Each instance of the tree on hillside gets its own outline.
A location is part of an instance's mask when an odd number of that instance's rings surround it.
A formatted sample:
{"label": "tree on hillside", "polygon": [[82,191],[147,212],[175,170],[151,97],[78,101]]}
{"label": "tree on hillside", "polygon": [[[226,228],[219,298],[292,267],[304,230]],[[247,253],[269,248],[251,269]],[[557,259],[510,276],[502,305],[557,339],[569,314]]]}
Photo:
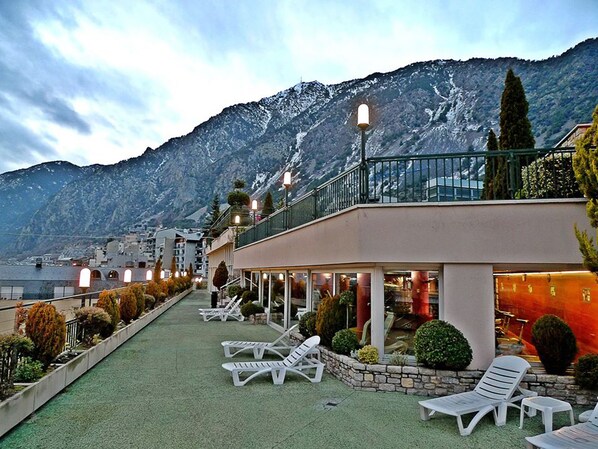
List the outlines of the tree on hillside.
{"label": "tree on hillside", "polygon": [[265,197],[261,214],[264,217],[268,216],[274,212],[275,210],[274,208],[272,195],[270,191],[268,191]]}
{"label": "tree on hillside", "polygon": [[[598,228],[598,156],[597,152],[598,142],[598,104],[593,113],[593,122],[591,126],[581,138],[576,143],[576,150],[573,162],[573,166],[576,179],[579,185],[580,190],[588,200],[586,207],[586,212],[592,227]],[[598,248],[595,246],[593,238],[589,237],[586,231],[580,231],[575,224],[575,233],[578,240],[583,259],[584,266],[590,271],[598,275]]]}
{"label": "tree on hillside", "polygon": [[153,274],[153,281],[155,282],[159,282],[161,281],[162,261],[162,257],[160,256],[157,262],[156,262]]}
{"label": "tree on hillside", "polygon": [[[527,116],[529,107],[521,79],[514,74],[513,70],[509,68],[505,80],[505,84],[501,99],[500,124],[500,134],[498,142],[498,148],[503,151],[508,150],[534,148],[535,142],[531,128],[531,124]],[[507,157],[497,157],[494,166],[495,174],[492,185],[494,199],[507,199],[512,197],[513,192],[509,192],[508,175],[509,177]]]}
{"label": "tree on hillside", "polygon": [[[483,187],[483,191],[481,197],[483,199],[494,199],[494,194],[492,184],[493,178],[496,171],[496,157],[486,157],[485,168],[485,174]],[[492,129],[490,129],[488,134],[487,143],[487,150],[489,153],[498,151],[498,143],[496,135]]]}

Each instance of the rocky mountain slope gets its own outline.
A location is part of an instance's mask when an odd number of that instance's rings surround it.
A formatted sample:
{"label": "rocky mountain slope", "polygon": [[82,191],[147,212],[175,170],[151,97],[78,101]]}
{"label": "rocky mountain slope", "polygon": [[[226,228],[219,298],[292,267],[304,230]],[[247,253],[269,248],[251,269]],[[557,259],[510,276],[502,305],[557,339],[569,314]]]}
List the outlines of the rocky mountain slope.
{"label": "rocky mountain slope", "polygon": [[[282,172],[293,169],[293,197],[358,162],[360,135],[355,125],[357,105],[363,102],[370,103],[372,125],[368,131],[367,154],[371,156],[424,153],[443,153],[484,150],[488,128],[498,129],[499,104],[506,72],[510,66],[521,77],[530,106],[529,114],[538,147],[554,145],[575,123],[589,122],[598,97],[598,38],[580,44],[561,55],[542,61],[528,61],[511,58],[433,61],[413,64],[389,73],[376,73],[364,78],[330,86],[316,82],[302,83],[272,96],[255,102],[228,107],[184,136],[172,139],[155,149],[148,148],[141,156],[108,166],[97,166],[44,192],[36,203],[27,201],[28,180],[11,192],[11,201],[15,218],[0,225],[22,233],[21,237],[0,240],[0,250],[23,254],[46,250],[59,243],[43,234],[104,235],[122,233],[132,224],[142,222],[169,224],[208,205],[215,192],[224,200],[234,178],[244,178],[254,196],[261,197],[269,189],[279,195]],[[14,172],[0,175],[0,188],[12,176]],[[27,209],[18,209],[25,202]]]}

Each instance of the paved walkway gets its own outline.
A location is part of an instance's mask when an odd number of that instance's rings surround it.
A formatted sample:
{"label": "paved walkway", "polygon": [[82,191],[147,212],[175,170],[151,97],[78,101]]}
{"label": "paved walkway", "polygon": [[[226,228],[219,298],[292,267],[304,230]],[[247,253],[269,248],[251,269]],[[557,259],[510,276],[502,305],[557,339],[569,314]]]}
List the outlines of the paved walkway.
{"label": "paved walkway", "polygon": [[[373,449],[388,448],[524,448],[524,436],[542,433],[543,429],[540,418],[528,419],[523,430],[518,429],[518,413],[510,412],[506,427],[497,428],[490,417],[485,418],[468,438],[459,436],[455,418],[439,417],[427,422],[420,421],[417,401],[421,398],[394,393],[356,392],[326,373],[321,384],[312,384],[297,378],[288,378],[283,386],[274,386],[269,377],[254,380],[244,387],[233,387],[231,376],[219,366],[225,361],[220,342],[226,339],[273,339],[278,333],[266,326],[255,326],[245,322],[202,322],[196,308],[209,304],[209,298],[205,290],[193,293],[172,308],[26,421],[0,440],[0,448],[46,449],[85,448],[341,448]],[[565,419],[556,414],[554,427],[567,424]]]}

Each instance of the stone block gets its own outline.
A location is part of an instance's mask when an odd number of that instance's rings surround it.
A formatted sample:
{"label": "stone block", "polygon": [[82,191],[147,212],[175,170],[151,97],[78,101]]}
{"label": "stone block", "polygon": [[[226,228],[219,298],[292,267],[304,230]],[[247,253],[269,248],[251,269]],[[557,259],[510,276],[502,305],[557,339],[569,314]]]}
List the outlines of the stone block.
{"label": "stone block", "polygon": [[395,386],[391,384],[386,383],[380,385],[379,388],[380,391],[386,391],[393,392],[396,390]]}
{"label": "stone block", "polygon": [[402,367],[401,366],[389,365],[386,370],[389,373],[398,374],[402,373]]}
{"label": "stone block", "polygon": [[410,366],[405,366],[403,367],[402,368],[402,372],[405,374],[420,374],[419,368]]}
{"label": "stone block", "polygon": [[374,375],[370,373],[365,373],[364,376],[364,381],[370,382],[374,380]]}
{"label": "stone block", "polygon": [[412,388],[414,387],[414,383],[413,379],[409,378],[403,378],[401,381],[401,386],[405,388]]}

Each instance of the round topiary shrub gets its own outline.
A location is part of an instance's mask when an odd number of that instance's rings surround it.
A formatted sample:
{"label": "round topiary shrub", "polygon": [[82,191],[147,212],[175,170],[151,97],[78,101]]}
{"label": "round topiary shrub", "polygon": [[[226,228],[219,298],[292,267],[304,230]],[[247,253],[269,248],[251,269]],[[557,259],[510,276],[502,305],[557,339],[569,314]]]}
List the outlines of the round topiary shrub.
{"label": "round topiary shrub", "polygon": [[471,347],[467,340],[459,330],[451,324],[447,322],[439,320],[431,320],[420,326],[416,332],[414,344],[415,354],[417,361],[427,367],[441,369],[461,370],[467,367],[471,362],[473,354]]}
{"label": "round topiary shrub", "polygon": [[[134,296],[136,301],[136,311],[134,317],[136,320],[144,312],[145,308],[145,303],[144,290],[141,284],[136,283],[132,284],[128,287]],[[174,283],[175,287],[175,293],[177,293],[179,285],[178,279],[175,279]]]}
{"label": "round topiary shrub", "polygon": [[234,284],[236,285],[230,285],[227,289],[227,293],[230,298],[233,298],[243,291],[243,289],[240,285]]}
{"label": "round topiary shrub", "polygon": [[317,310],[316,325],[316,333],[321,337],[321,344],[330,347],[334,336],[338,331],[345,328],[345,307],[340,305],[338,295],[333,297],[329,296],[324,297]]}
{"label": "round topiary shrub", "polygon": [[146,309],[146,310],[150,310],[154,308],[156,301],[155,297],[153,295],[145,294],[144,295],[144,301]]}
{"label": "round topiary shrub", "polygon": [[306,338],[316,335],[315,324],[316,326],[316,316],[317,316],[316,312],[309,311],[303,314],[299,321],[299,332]]}
{"label": "round topiary shrub", "polygon": [[258,300],[258,296],[257,293],[251,290],[247,290],[242,293],[241,299],[242,297],[241,303],[244,304],[249,302],[253,302]]}
{"label": "round topiary shrub", "polygon": [[531,340],[537,351],[538,355],[548,374],[554,374],[561,375],[565,373],[567,369],[573,361],[577,352],[577,347],[575,335],[567,323],[557,316],[548,314],[542,316],[533,324],[531,332],[532,337]]}
{"label": "round topiary shrub", "polygon": [[103,339],[111,335],[113,331],[111,318],[109,314],[100,307],[83,307],[75,311],[75,315],[83,331],[83,340],[87,345],[91,344],[93,337],[98,333]]}
{"label": "round topiary shrub", "polygon": [[357,351],[357,358],[359,362],[366,364],[375,364],[379,362],[379,355],[377,347],[370,345],[366,345]]}
{"label": "round topiary shrub", "polygon": [[120,312],[117,298],[116,293],[112,291],[107,291],[105,290],[100,293],[96,306],[101,308],[109,314],[111,318],[112,333],[116,330],[117,326],[120,321]]}
{"label": "round topiary shrub", "polygon": [[576,384],[585,389],[594,390],[598,389],[598,354],[587,354],[580,357],[574,367],[574,375]]}
{"label": "round topiary shrub", "polygon": [[264,313],[264,307],[258,304],[256,304],[252,302],[248,302],[248,303],[243,304],[240,309],[241,314],[246,318],[249,318],[249,316],[254,315],[258,313]]}
{"label": "round topiary shrub", "polygon": [[43,364],[47,367],[55,357],[63,350],[66,340],[66,329],[65,318],[56,309],[54,305],[38,302],[32,306],[27,317],[26,328],[26,335],[30,338],[34,345],[33,356]]}
{"label": "round topiary shrub", "polygon": [[332,340],[332,350],[339,354],[349,355],[351,352],[359,347],[359,341],[356,334],[352,331],[348,329],[344,329],[337,332],[334,336]]}

